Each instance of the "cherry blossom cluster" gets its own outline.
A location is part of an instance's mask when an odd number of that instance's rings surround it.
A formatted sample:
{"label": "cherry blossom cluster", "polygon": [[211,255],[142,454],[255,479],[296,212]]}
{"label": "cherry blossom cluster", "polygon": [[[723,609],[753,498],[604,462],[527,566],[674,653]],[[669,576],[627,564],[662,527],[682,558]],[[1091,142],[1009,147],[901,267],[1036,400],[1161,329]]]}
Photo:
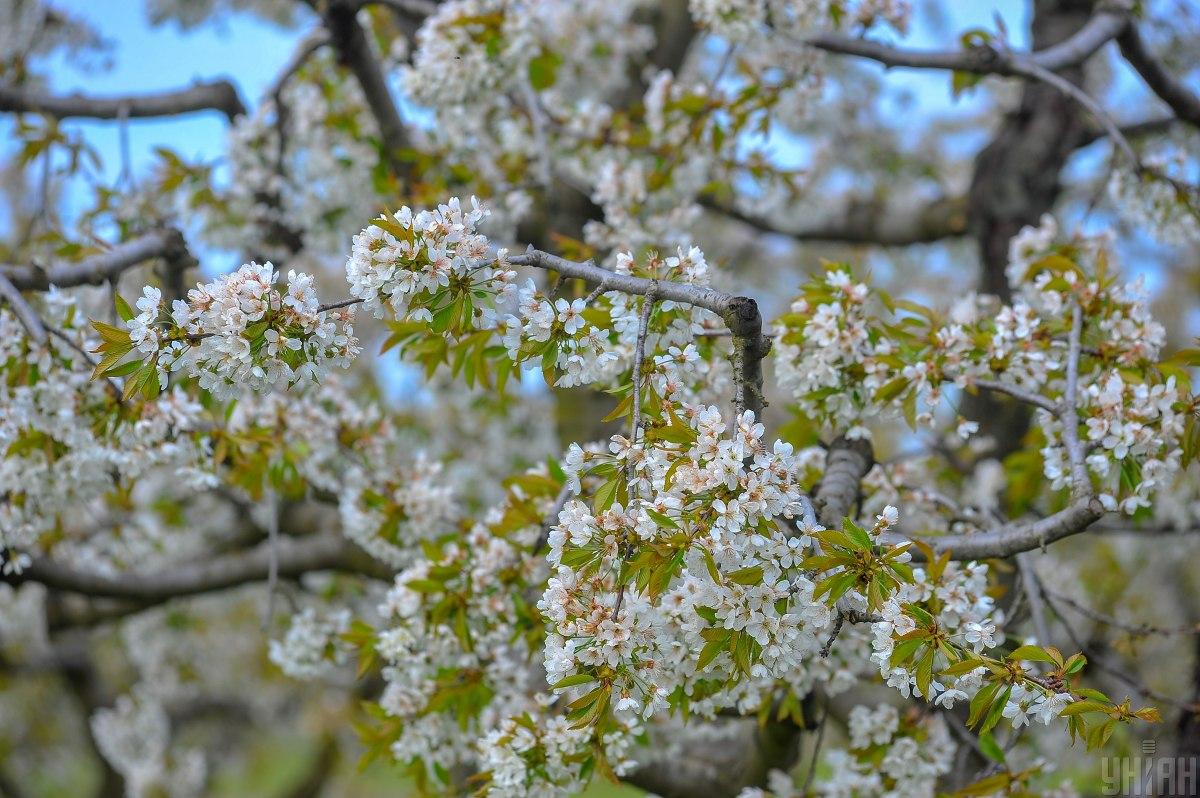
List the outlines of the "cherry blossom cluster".
{"label": "cherry blossom cluster", "polygon": [[[1104,237],[1078,238],[1057,245],[1058,226],[1048,215],[1037,228],[1029,228],[1014,240],[1009,277],[1020,297],[1013,307],[1028,307],[1027,333],[1034,338],[1052,338],[1053,318],[1068,316],[1077,305],[1083,318],[1081,348],[1086,348],[1079,363],[1078,418],[1085,428],[1077,433],[1088,444],[1087,470],[1106,509],[1132,513],[1150,504],[1150,498],[1172,482],[1183,466],[1186,424],[1195,411],[1195,402],[1185,370],[1164,368],[1158,363],[1165,341],[1165,329],[1152,316],[1143,282],[1122,283],[1111,267]],[[1049,442],[1042,450],[1044,472],[1055,488],[1065,486],[1069,480],[1066,450],[1062,445],[1062,418],[1041,411],[1037,416]],[[1049,367],[1066,369],[1061,344]]]}
{"label": "cherry blossom cluster", "polygon": [[[936,794],[938,778],[950,771],[957,748],[942,717],[909,711],[903,713],[891,704],[880,704],[873,708],[862,705],[855,706],[848,715],[849,746],[845,749],[835,748],[823,754],[821,759],[827,774],[814,780],[815,795],[833,797],[882,798],[886,796],[931,796]],[[745,789],[738,798],[801,798],[805,793],[786,775],[776,770],[768,781],[769,791],[753,788]]]}
{"label": "cherry blossom cluster", "polygon": [[[385,718],[399,722],[390,732],[385,724],[380,741],[398,761],[418,761],[430,777],[467,763],[486,773],[488,789],[497,794],[556,794],[579,781],[577,752],[595,738],[591,730],[573,729],[564,724],[541,680],[536,655],[545,632],[530,603],[536,586],[544,583],[548,570],[539,543],[543,530],[538,520],[550,511],[561,484],[543,468],[512,478],[506,499],[488,510],[464,536],[427,551],[401,572],[378,608],[382,628],[359,642],[382,661],[386,687],[379,703]],[[573,756],[569,764],[558,757],[568,752]],[[621,758],[613,747],[613,765]],[[618,735],[605,745],[618,746]]]}
{"label": "cherry blossom cluster", "polygon": [[[1087,472],[1106,508],[1133,513],[1179,473],[1183,462],[1185,430],[1194,405],[1185,371],[1163,369],[1158,363],[1165,331],[1151,316],[1141,283],[1121,283],[1112,271],[1102,241],[1082,238],[1059,245],[1054,221],[1048,217],[1039,228],[1028,229],[1015,239],[1008,273],[1016,295],[1012,305],[1000,307],[990,298],[971,295],[959,301],[946,317],[914,303],[895,300],[854,280],[847,268],[833,265],[823,278],[809,283],[781,321],[777,340],[779,385],[792,394],[802,412],[825,428],[848,429],[851,436],[869,434],[865,419],[905,418],[911,425],[932,425],[947,388],[1031,394],[1046,441],[1041,451],[1044,473],[1053,489],[1067,487],[1071,478],[1063,427],[1069,398],[1082,427],[1075,433],[1087,442]],[[1071,344],[1073,312],[1081,315],[1080,339]],[[1067,376],[1074,367],[1078,382],[1072,389]],[[959,431],[968,438],[974,427],[960,424]]]}
{"label": "cherry blossom cluster", "polygon": [[[1185,245],[1200,237],[1200,219],[1197,215],[1194,194],[1190,198],[1178,185],[1188,183],[1188,149],[1181,145],[1145,156],[1137,173],[1132,168],[1124,166],[1114,169],[1108,184],[1108,191],[1116,211],[1121,218],[1166,244]],[[1170,178],[1181,179],[1178,183],[1173,183]]]}
{"label": "cherry blossom cluster", "polygon": [[438,106],[460,106],[485,94],[495,93],[502,83],[523,72],[522,67],[534,45],[529,24],[523,20],[528,14],[507,13],[514,4],[508,0],[455,0],[441,5],[424,23],[418,33],[412,67],[404,75],[405,87],[419,104]]}
{"label": "cherry blossom cluster", "polygon": [[251,263],[189,291],[186,300],[174,300],[168,312],[159,289],[148,285],[136,303],[139,313],[128,319],[129,341],[154,369],[142,379],[156,379],[160,390],[166,387],[170,373],[179,371],[198,379],[200,386],[218,398],[234,398],[247,388],[257,392],[317,379],[328,369],[335,366],[345,368],[359,353],[358,341],[353,334],[353,309],[348,307],[325,309],[319,305],[311,275],[289,271],[286,292],[275,287],[278,275],[271,264]]}
{"label": "cherry blossom cluster", "polygon": [[105,759],[125,778],[127,795],[149,795],[158,793],[185,798],[202,795],[205,788],[207,769],[203,751],[196,749],[172,750],[170,720],[161,702],[147,692],[119,696],[114,707],[98,710],[91,719],[91,727],[99,748]]}
{"label": "cherry blossom cluster", "polygon": [[869,290],[864,283],[853,281],[849,272],[841,268],[829,270],[820,282],[815,280],[807,286],[803,296],[792,303],[789,314],[780,319],[781,331],[776,341],[777,377],[780,388],[793,396],[802,412],[832,427],[849,431],[850,436],[868,434],[862,426],[873,393],[885,383],[890,374],[886,367],[880,368],[878,357],[890,355],[890,347],[873,328],[868,302]]}
{"label": "cherry blossom cluster", "polygon": [[[872,625],[874,652],[872,656],[886,682],[904,696],[919,695],[936,706],[952,709],[957,703],[971,703],[970,724],[982,723],[981,733],[986,734],[1003,716],[1016,730],[1034,720],[1048,726],[1079,698],[1063,682],[1064,677],[1081,669],[1085,661],[1079,654],[1065,661],[1058,652],[1029,645],[1017,648],[1003,664],[985,654],[1004,643],[1003,613],[996,609],[987,591],[987,567],[973,563],[962,566],[939,557],[926,568],[913,568],[913,582],[906,584],[880,608],[881,620]],[[1051,665],[1050,673],[1042,675],[1033,668],[1034,662]]]}
{"label": "cherry blossom cluster", "polygon": [[807,538],[784,520],[805,515],[790,445],[777,442],[771,450],[762,443],[763,428],[749,411],[729,425],[716,408],[684,405],[673,424],[647,431],[646,441],[635,444],[615,435],[607,453],[573,447],[565,464],[573,484],[600,479],[590,508],[580,500],[568,500],[550,534],[548,559],[556,568],[539,606],[550,624],[545,659],[550,684],[575,685],[595,680],[611,695],[614,709],[646,718],[668,707],[676,686],[739,681],[737,676],[783,677],[820,648],[821,633],[830,619],[829,607],[813,600],[813,584],[799,571]]}
{"label": "cherry blossom cluster", "polygon": [[[488,240],[475,229],[487,213],[473,197],[470,210],[464,211],[458,199],[453,198],[435,210],[413,211],[405,205],[396,213],[382,217],[353,237],[353,250],[346,264],[346,276],[352,296],[359,299],[378,317],[383,317],[385,308],[397,319],[427,322],[451,304],[447,301],[450,287],[467,294],[478,289],[500,294],[509,289],[514,273],[502,268],[503,258],[497,259],[497,269],[487,263]],[[479,323],[468,305],[455,306],[468,322]]]}
{"label": "cherry blossom cluster", "polygon": [[[648,372],[663,395],[695,398],[702,387],[721,389],[726,384],[719,367],[711,378],[713,345],[702,337],[723,324],[713,312],[671,301],[653,302],[644,331],[640,316],[647,300],[600,287],[585,297],[556,296],[539,288],[531,279],[519,288],[502,250],[489,260],[489,241],[475,229],[485,212],[473,198],[471,212],[464,213],[456,199],[434,211],[413,212],[407,205],[389,219],[381,219],[355,237],[355,251],[346,265],[352,293],[382,316],[386,304],[396,316],[385,350],[403,342],[431,373],[441,363],[453,363],[454,372],[467,368],[470,379],[484,380],[498,351],[492,347],[496,335],[512,364],[539,363],[548,383],[564,388],[585,384],[614,385],[629,371],[640,333],[652,358]],[[709,265],[698,247],[681,248],[667,258],[651,255],[639,264],[629,252],[616,254],[614,273],[705,286],[709,283]],[[417,345],[430,329],[441,334],[445,345]]]}
{"label": "cherry blossom cluster", "polygon": [[299,679],[314,679],[331,672],[338,666],[347,661],[349,653],[341,638],[350,628],[351,612],[347,607],[328,613],[319,612],[315,607],[306,607],[303,611],[293,616],[287,632],[282,640],[271,640],[269,650],[270,659],[287,675]]}
{"label": "cherry blossom cluster", "polygon": [[218,247],[262,253],[272,258],[287,259],[297,248],[343,258],[345,242],[361,221],[377,211],[381,203],[371,171],[378,152],[368,137],[378,135],[376,122],[367,109],[359,86],[353,78],[332,67],[332,53],[322,52],[307,67],[316,80],[289,79],[275,96],[268,96],[250,113],[236,119],[230,127],[227,138],[229,169],[238,178],[218,187],[184,179],[187,165],[173,157],[164,160],[161,179],[167,186],[179,181],[180,205],[202,219],[205,238]]}
{"label": "cherry blossom cluster", "polygon": [[[529,715],[505,720],[479,742],[480,766],[487,775],[485,794],[492,798],[521,798],[526,795],[542,798],[564,798],[577,794],[588,782],[577,763],[597,759],[592,750],[597,746],[592,730],[573,725],[562,716],[552,717],[536,725]],[[611,777],[627,775],[634,763],[626,757],[633,740],[628,734],[610,732],[597,741]]]}
{"label": "cherry blossom cluster", "polygon": [[[200,426],[201,406],[177,389],[120,412],[120,389],[112,383],[94,379],[94,363],[85,352],[96,344],[72,295],[54,290],[44,296],[39,309],[46,320],[62,333],[39,343],[32,341],[7,307],[0,309],[0,427],[0,491],[7,499],[0,503],[0,557],[5,574],[24,569],[33,554],[45,552],[49,544],[60,548],[59,555],[69,560],[74,536],[60,534],[78,524],[88,529],[106,515],[101,499],[111,492],[127,488],[162,467],[172,471],[177,485],[193,489],[211,485],[213,475],[203,462],[205,443],[193,434]],[[95,556],[94,565],[108,559]]]}
{"label": "cherry blossom cluster", "polygon": [[418,553],[422,542],[435,540],[454,531],[460,510],[454,498],[454,488],[443,479],[441,463],[419,454],[406,464],[376,464],[370,471],[357,466],[345,475],[339,506],[343,534],[377,559],[397,568],[407,566]]}
{"label": "cherry blossom cluster", "polygon": [[[500,321],[504,343],[510,358],[517,363],[541,357],[545,369],[558,375],[553,384],[566,387],[584,384],[609,385],[630,369],[639,333],[641,306],[648,300],[633,298],[621,292],[605,292],[589,303],[586,298],[550,298],[530,282],[518,292],[517,312]],[[710,364],[702,359],[694,343],[696,335],[720,323],[712,312],[668,301],[653,306],[646,330],[645,351],[657,353],[652,364],[656,381],[666,396],[682,390],[686,396],[700,383]],[[617,254],[616,273],[702,285],[708,285],[708,266],[702,252],[696,246],[666,258],[652,257],[639,266],[628,252]]]}

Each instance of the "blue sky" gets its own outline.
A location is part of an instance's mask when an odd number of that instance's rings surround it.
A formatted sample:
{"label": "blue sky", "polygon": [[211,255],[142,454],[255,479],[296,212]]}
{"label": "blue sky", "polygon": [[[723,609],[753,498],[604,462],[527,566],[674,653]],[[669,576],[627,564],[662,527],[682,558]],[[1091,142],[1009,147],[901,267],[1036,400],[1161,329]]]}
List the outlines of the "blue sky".
{"label": "blue sky", "polygon": [[[90,22],[111,45],[112,68],[84,70],[60,57],[43,65],[55,92],[78,91],[94,95],[139,93],[182,88],[198,80],[231,79],[247,105],[252,106],[291,55],[296,42],[314,22],[305,11],[296,30],[285,29],[246,14],[229,15],[217,23],[184,30],[172,23],[152,27],[140,0],[55,0],[53,5]],[[997,18],[1004,22],[1013,48],[1026,49],[1029,6],[1027,0],[918,3],[914,23],[905,45],[923,48],[955,48],[961,31],[973,27],[995,29]],[[142,174],[154,160],[153,149],[165,145],[189,159],[218,160],[224,150],[227,121],[216,111],[160,120],[133,120],[127,125],[133,174]],[[974,104],[986,98],[952,98],[948,73],[895,69],[888,72],[886,84],[889,89],[884,110],[901,124],[906,120],[972,110]],[[120,125],[115,122],[73,120],[66,124],[83,132],[102,157],[106,180],[113,185],[121,169]],[[1161,287],[1160,257],[1146,257],[1146,241],[1123,243],[1123,259]],[[1113,95],[1104,99],[1119,112],[1125,99],[1145,93],[1130,70],[1121,67]],[[207,273],[223,271],[237,266],[236,254],[197,249]],[[1085,170],[1106,154],[1102,143],[1077,157],[1072,168]],[[981,130],[950,144],[969,153],[984,143],[989,131]],[[91,198],[80,186],[67,192],[67,216]],[[776,142],[776,151],[787,160],[805,157],[791,142]],[[919,147],[922,126],[906,125],[908,144]],[[1200,314],[1183,322],[1190,329],[1200,328]],[[0,130],[6,140],[12,122],[0,118]],[[905,92],[911,95],[911,105],[901,106],[896,99]],[[935,257],[929,267],[954,266]],[[1096,217],[1088,226],[1104,226],[1108,220]],[[0,235],[9,226],[0,212]],[[928,13],[935,5],[942,7],[938,16]]]}
{"label": "blue sky", "polygon": [[[290,55],[296,40],[303,34],[306,20],[298,30],[286,30],[245,14],[228,15],[216,25],[205,25],[185,31],[170,23],[154,27],[149,24],[142,3],[125,0],[56,0],[55,6],[90,21],[103,36],[114,44],[112,69],[85,72],[59,58],[47,64],[53,89],[64,92],[77,91],[94,94],[123,94],[181,88],[195,81],[225,77],[236,83],[247,105],[254,103]],[[221,114],[211,112],[164,120],[135,120],[128,125],[134,172],[151,162],[154,146],[169,146],[187,157],[217,158],[222,151],[226,124]],[[958,30],[974,25],[990,25],[994,8],[1013,32],[1014,46],[1024,46],[1025,3],[1013,0],[996,3],[946,3],[954,8],[940,21],[921,14],[908,41],[915,46],[952,46]],[[937,110],[953,107],[946,76],[897,69],[889,77],[890,86],[911,91],[924,109]],[[101,153],[109,178],[115,178],[120,168],[118,123],[71,121],[71,126],[84,131]]]}
{"label": "blue sky", "polygon": [[[216,23],[185,30],[172,23],[151,27],[142,2],[135,0],[54,0],[53,5],[89,21],[112,45],[111,69],[85,71],[59,57],[43,65],[55,92],[79,91],[95,95],[139,93],[181,88],[195,81],[226,77],[234,82],[247,105],[253,105],[292,53],[295,43],[314,22],[304,10],[297,30],[286,30],[247,14],[226,15]],[[998,18],[1009,31],[1011,47],[1025,48],[1030,3],[1025,0],[1001,0],[997,2],[918,2],[913,27],[904,44],[924,48],[954,48],[962,31],[974,27],[994,29]],[[127,124],[133,173],[140,174],[154,161],[153,148],[167,145],[187,158],[218,159],[223,153],[227,124],[221,113],[208,112],[161,120],[133,120]],[[898,121],[971,110],[978,97],[952,98],[947,73],[900,69],[888,71],[886,111]],[[72,120],[65,124],[84,133],[103,158],[105,177],[114,183],[121,168],[119,123]],[[1125,99],[1145,93],[1130,69],[1121,67],[1115,91],[1106,100],[1119,116]],[[1082,170],[1104,155],[1106,145],[1100,144],[1078,157],[1072,167]],[[981,130],[952,144],[971,152],[985,141],[988,131]],[[781,141],[774,148],[786,160],[803,156],[792,143]],[[214,253],[206,270],[220,270],[235,265]],[[68,212],[88,198],[79,190],[67,194]],[[920,146],[921,125],[906,125],[911,144]],[[903,91],[911,95],[913,106],[903,107],[894,101]],[[0,119],[1,132],[12,122]],[[8,225],[0,216],[0,234]]]}

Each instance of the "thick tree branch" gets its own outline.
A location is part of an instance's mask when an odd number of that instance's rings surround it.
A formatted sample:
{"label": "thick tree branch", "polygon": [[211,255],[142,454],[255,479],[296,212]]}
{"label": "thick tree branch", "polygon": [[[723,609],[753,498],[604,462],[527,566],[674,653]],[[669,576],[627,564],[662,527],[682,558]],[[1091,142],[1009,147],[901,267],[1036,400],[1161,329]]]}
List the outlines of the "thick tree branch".
{"label": "thick tree branch", "polygon": [[173,229],[161,229],[138,238],[115,246],[107,252],[70,264],[53,265],[49,267],[0,265],[0,272],[16,287],[23,290],[45,290],[51,285],[63,288],[87,284],[98,285],[115,278],[123,271],[153,258],[160,257],[183,260],[188,258],[186,245],[181,233]]}
{"label": "thick tree branch", "polygon": [[[349,69],[359,83],[369,108],[379,127],[387,158],[396,174],[402,176],[407,175],[408,167],[400,158],[400,153],[409,147],[409,138],[395,101],[392,96],[382,69],[374,54],[371,44],[356,17],[357,11],[361,4],[347,0],[330,0],[324,7],[322,13],[340,63]],[[320,0],[310,0],[315,7],[322,11]]]}
{"label": "thick tree branch", "polygon": [[[20,575],[10,575],[4,580],[14,583],[33,581],[54,589],[98,597],[150,602],[216,591],[266,579],[270,565],[271,549],[270,545],[261,545],[253,549],[152,573],[126,573],[113,576],[86,572],[46,559],[37,560]],[[299,539],[283,538],[278,543],[278,575],[283,578],[294,578],[311,571],[344,571],[387,579],[391,574],[346,539],[327,534]]]}
{"label": "thick tree branch", "polygon": [[871,442],[860,439],[849,439],[841,435],[829,445],[826,455],[826,464],[824,474],[814,493],[814,501],[820,523],[827,528],[834,529],[840,528],[843,519],[850,514],[859,497],[861,481],[875,462]]}
{"label": "thick tree branch", "polygon": [[114,97],[95,97],[76,93],[68,95],[55,95],[25,87],[0,86],[0,111],[42,113],[61,119],[78,117],[104,119],[143,118],[173,116],[214,109],[222,113],[231,121],[247,113],[236,88],[227,79],[218,81],[198,83],[185,89],[149,94]]}
{"label": "thick tree branch", "polygon": [[828,217],[806,224],[794,226],[778,224],[767,218],[746,213],[710,196],[701,203],[710,210],[741,222],[764,232],[789,237],[798,241],[901,246],[934,242],[967,234],[966,197],[944,197],[925,204],[894,204],[852,199]]}
{"label": "thick tree branch", "polygon": [[1195,126],[1200,128],[1200,95],[1189,89],[1185,83],[1170,73],[1153,53],[1134,25],[1130,24],[1120,34],[1117,39],[1122,55],[1138,72],[1151,90],[1170,107],[1177,117]]}
{"label": "thick tree branch", "polygon": [[1118,36],[1128,25],[1128,12],[1121,10],[1105,10],[1097,13],[1077,32],[1066,40],[1032,53],[1017,53],[990,46],[981,46],[958,51],[922,51],[893,47],[866,39],[827,34],[808,38],[805,43],[826,51],[871,59],[890,67],[901,67],[951,70],[976,74],[1018,76],[1031,65],[1053,72],[1080,64],[1111,40]]}
{"label": "thick tree branch", "polygon": [[[854,514],[854,509],[859,499],[862,480],[870,470],[875,462],[873,448],[867,439],[850,439],[840,435],[830,445],[826,453],[826,466],[820,482],[814,492],[814,503],[821,525],[828,529],[841,529],[843,519]],[[822,656],[826,656],[841,630],[843,621],[858,623],[874,621],[877,617],[856,608],[845,598],[837,602],[833,629],[822,651]]]}

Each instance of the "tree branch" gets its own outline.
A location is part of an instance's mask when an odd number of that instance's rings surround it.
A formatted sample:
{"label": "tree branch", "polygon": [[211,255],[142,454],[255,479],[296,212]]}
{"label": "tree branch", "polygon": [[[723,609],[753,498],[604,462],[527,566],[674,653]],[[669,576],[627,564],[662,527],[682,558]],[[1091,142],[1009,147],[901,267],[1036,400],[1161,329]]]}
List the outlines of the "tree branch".
{"label": "tree branch", "polygon": [[1123,10],[1099,11],[1078,31],[1068,39],[1039,51],[1030,53],[1014,53],[990,46],[980,46],[958,51],[920,51],[894,47],[866,39],[827,34],[807,38],[804,43],[826,51],[872,59],[889,67],[901,67],[950,70],[985,75],[1017,76],[1023,74],[1018,68],[1032,64],[1045,70],[1056,71],[1080,64],[1108,42],[1119,35],[1128,26],[1128,12]]}
{"label": "tree branch", "polygon": [[596,265],[591,261],[575,262],[530,247],[524,254],[508,257],[508,263],[555,271],[567,277],[580,279],[596,285],[604,284],[605,289],[633,295],[653,295],[659,300],[680,302],[709,310],[720,316],[731,332],[739,366],[742,406],[760,415],[764,404],[762,392],[763,377],[761,363],[771,347],[771,339],[762,334],[762,319],[755,300],[702,286],[663,280],[654,280],[619,274]]}
{"label": "tree branch", "polygon": [[220,111],[231,121],[247,113],[236,88],[226,79],[210,82],[202,82],[185,89],[149,94],[112,97],[95,97],[77,93],[66,95],[54,95],[29,88],[10,86],[0,86],[0,111],[24,113],[43,113],[60,119],[77,117],[104,119],[143,118],[173,116],[208,110]]}
{"label": "tree branch", "polygon": [[1072,598],[1066,594],[1049,588],[1039,582],[1041,592],[1095,622],[1125,632],[1134,637],[1143,637],[1155,635],[1170,636],[1191,636],[1200,635],[1200,624],[1171,627],[1165,627],[1143,622],[1142,623],[1123,621],[1098,611]]}
{"label": "tree branch", "polygon": [[263,97],[274,99],[278,105],[280,95],[288,82],[306,63],[317,51],[331,42],[328,32],[322,29],[316,29],[308,33],[299,43],[290,58],[280,70],[272,82],[263,93]]}
{"label": "tree branch", "polygon": [[1072,326],[1069,339],[1069,349],[1066,367],[1066,383],[1060,415],[1063,428],[1063,443],[1067,450],[1072,479],[1072,492],[1075,497],[1085,497],[1091,495],[1092,487],[1085,464],[1085,450],[1078,433],[1079,422],[1077,405],[1079,365],[1081,356],[1082,314],[1078,301],[1072,301],[1071,306]]}
{"label": "tree branch", "polygon": [[[50,588],[99,597],[151,602],[221,590],[266,579],[270,565],[271,547],[268,543],[250,550],[150,573],[127,573],[108,575],[84,572],[48,559],[37,560],[20,574],[4,577],[5,581],[16,584],[25,581],[38,582]],[[283,538],[278,543],[278,575],[284,578],[294,578],[311,571],[345,571],[385,579],[390,578],[392,572],[381,567],[350,542],[336,535],[321,535],[299,539]]]}
{"label": "tree branch", "polygon": [[818,519],[823,526],[830,529],[840,528],[843,518],[849,515],[859,496],[861,482],[874,463],[873,449],[869,441],[861,439],[850,439],[840,436],[828,447],[824,474],[814,493],[814,501],[818,514]]}
{"label": "tree branch", "polygon": [[[929,545],[936,555],[949,550],[952,560],[960,561],[1010,557],[1022,552],[1044,547],[1059,540],[1082,532],[1104,515],[1105,511],[1097,498],[1089,496],[1077,500],[1063,509],[1045,518],[1030,522],[1018,522],[1005,524],[991,530],[965,534],[915,538],[892,534],[884,535],[884,542],[893,545],[910,540],[919,540]],[[923,555],[915,548],[910,550],[916,560]]]}
{"label": "tree branch", "polygon": [[46,329],[40,318],[30,307],[20,292],[2,271],[0,273],[0,299],[8,303],[17,319],[25,329],[29,338],[38,343],[45,342],[47,335]]}
{"label": "tree branch", "polygon": [[1184,82],[1172,75],[1152,52],[1134,24],[1130,24],[1116,38],[1122,54],[1141,76],[1149,88],[1168,105],[1177,117],[1196,127],[1200,127],[1200,96],[1190,90]]}
{"label": "tree branch", "polygon": [[1058,406],[1046,397],[1020,388],[1010,383],[994,380],[987,380],[973,379],[969,384],[977,388],[1010,396],[1022,402],[1036,406],[1053,414],[1057,415],[1059,410]]}
{"label": "tree branch", "polygon": [[[347,0],[331,0],[324,10],[323,15],[332,43],[338,54],[339,61],[353,73],[362,90],[368,106],[378,125],[388,161],[397,175],[403,176],[408,173],[408,166],[399,157],[399,153],[409,147],[409,139],[404,124],[381,67],[375,57],[370,43],[356,17],[357,11],[361,4]],[[310,4],[317,6],[316,0],[310,0]]]}
{"label": "tree branch", "polygon": [[900,246],[934,242],[949,238],[967,234],[966,197],[942,197],[926,204],[892,207],[870,200],[851,200],[829,217],[803,226],[793,227],[777,224],[768,218],[746,213],[713,197],[705,197],[700,202],[706,208],[764,232],[788,237],[801,241]]}
{"label": "tree branch", "polygon": [[123,271],[153,258],[183,259],[187,258],[187,249],[183,236],[179,231],[167,228],[149,233],[141,237],[115,246],[107,252],[87,258],[76,263],[56,265],[45,268],[33,265],[26,266],[0,265],[0,272],[16,287],[23,290],[46,290],[51,285],[63,288],[87,284],[98,285],[115,278]]}

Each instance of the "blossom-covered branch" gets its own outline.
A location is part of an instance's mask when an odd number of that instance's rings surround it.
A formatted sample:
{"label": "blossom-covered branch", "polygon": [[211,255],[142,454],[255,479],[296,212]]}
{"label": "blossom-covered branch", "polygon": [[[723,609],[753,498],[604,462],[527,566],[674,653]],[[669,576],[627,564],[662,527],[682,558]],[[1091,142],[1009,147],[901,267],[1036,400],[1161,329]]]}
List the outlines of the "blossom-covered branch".
{"label": "blossom-covered branch", "polygon": [[581,279],[605,289],[641,296],[652,294],[662,298],[715,312],[726,324],[733,337],[734,346],[738,354],[741,406],[758,413],[763,407],[761,362],[771,347],[770,339],[762,334],[762,319],[755,301],[749,297],[734,295],[703,286],[663,280],[656,280],[615,273],[588,262],[576,262],[530,248],[524,255],[509,256],[508,262],[514,265],[528,265],[554,271],[568,277]]}

